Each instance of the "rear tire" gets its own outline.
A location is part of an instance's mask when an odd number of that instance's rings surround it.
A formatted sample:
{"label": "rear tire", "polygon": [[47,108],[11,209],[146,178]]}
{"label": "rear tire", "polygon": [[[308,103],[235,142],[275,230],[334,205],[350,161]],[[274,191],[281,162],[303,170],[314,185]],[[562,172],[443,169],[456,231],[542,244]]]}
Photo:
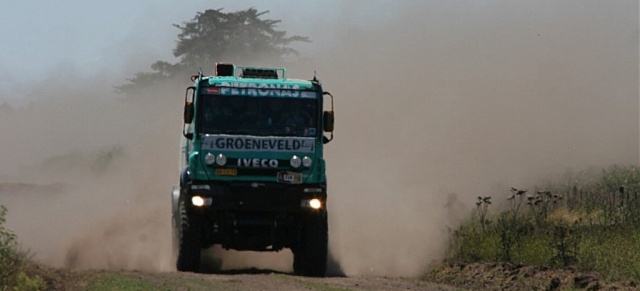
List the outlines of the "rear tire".
{"label": "rear tire", "polygon": [[179,237],[176,267],[178,271],[187,272],[199,272],[201,261],[201,228],[197,218],[189,215],[187,211],[184,199],[180,199],[179,206],[180,223],[179,227]]}
{"label": "rear tire", "polygon": [[326,213],[313,214],[309,217],[304,226],[302,232],[302,241],[293,249],[294,257],[293,267],[295,274],[304,276],[317,277],[322,277],[326,276],[327,268],[327,254],[328,234],[327,217]]}

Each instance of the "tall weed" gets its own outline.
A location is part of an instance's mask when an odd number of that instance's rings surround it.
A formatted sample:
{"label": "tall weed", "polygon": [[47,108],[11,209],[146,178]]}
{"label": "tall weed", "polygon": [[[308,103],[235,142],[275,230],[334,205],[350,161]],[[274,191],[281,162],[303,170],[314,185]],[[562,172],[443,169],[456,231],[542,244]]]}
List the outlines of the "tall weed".
{"label": "tall weed", "polygon": [[626,167],[616,165],[603,169],[589,169],[579,172],[568,171],[560,182],[548,183],[547,188],[530,194],[527,190],[513,188],[509,190],[507,209],[489,214],[490,196],[478,197],[476,210],[472,220],[465,222],[451,237],[451,244],[448,256],[450,260],[471,261],[503,261],[527,265],[563,267],[575,266],[582,270],[602,272],[607,278],[614,280],[628,279],[640,280],[640,226],[640,168],[633,166]]}

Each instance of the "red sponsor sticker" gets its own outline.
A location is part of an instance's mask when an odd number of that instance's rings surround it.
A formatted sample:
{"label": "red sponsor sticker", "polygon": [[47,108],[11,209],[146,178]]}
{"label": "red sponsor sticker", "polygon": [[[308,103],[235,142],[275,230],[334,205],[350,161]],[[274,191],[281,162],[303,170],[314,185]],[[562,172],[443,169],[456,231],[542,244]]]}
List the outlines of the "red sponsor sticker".
{"label": "red sponsor sticker", "polygon": [[216,87],[207,87],[209,88],[205,88],[205,92],[208,94],[220,94],[220,88]]}

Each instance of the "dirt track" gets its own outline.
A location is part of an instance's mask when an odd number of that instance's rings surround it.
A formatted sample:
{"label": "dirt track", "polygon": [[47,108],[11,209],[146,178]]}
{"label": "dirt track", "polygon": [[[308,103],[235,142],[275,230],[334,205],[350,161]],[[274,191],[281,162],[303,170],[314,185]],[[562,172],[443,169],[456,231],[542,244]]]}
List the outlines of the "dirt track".
{"label": "dirt track", "polygon": [[67,290],[85,289],[92,290],[96,289],[145,290],[457,290],[457,289],[415,279],[380,277],[343,277],[311,278],[295,276],[284,273],[251,269],[247,270],[228,272],[221,274],[201,274],[170,272],[166,273],[118,272],[93,271],[81,272],[71,275],[74,279],[65,278],[61,280],[61,287]]}

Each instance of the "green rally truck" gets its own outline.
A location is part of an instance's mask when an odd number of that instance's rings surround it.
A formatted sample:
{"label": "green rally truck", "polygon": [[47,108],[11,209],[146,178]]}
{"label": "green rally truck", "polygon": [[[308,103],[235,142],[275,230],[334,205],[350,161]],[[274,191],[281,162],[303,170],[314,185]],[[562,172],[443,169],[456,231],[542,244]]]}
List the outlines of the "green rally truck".
{"label": "green rally truck", "polygon": [[[172,193],[174,244],[177,270],[182,271],[199,272],[201,265],[201,250],[217,244],[226,249],[258,251],[279,251],[288,247],[294,254],[293,270],[297,274],[307,276],[326,276],[328,245],[326,164],[323,155],[324,145],[333,139],[334,116],[332,95],[324,91],[316,76],[311,81],[288,79],[284,68],[265,68],[241,67],[226,63],[216,63],[214,76],[192,75],[194,85],[187,88],[185,96],[183,129],[181,141],[180,186],[174,186]],[[325,97],[330,98],[327,103],[328,110],[324,111]]]}

